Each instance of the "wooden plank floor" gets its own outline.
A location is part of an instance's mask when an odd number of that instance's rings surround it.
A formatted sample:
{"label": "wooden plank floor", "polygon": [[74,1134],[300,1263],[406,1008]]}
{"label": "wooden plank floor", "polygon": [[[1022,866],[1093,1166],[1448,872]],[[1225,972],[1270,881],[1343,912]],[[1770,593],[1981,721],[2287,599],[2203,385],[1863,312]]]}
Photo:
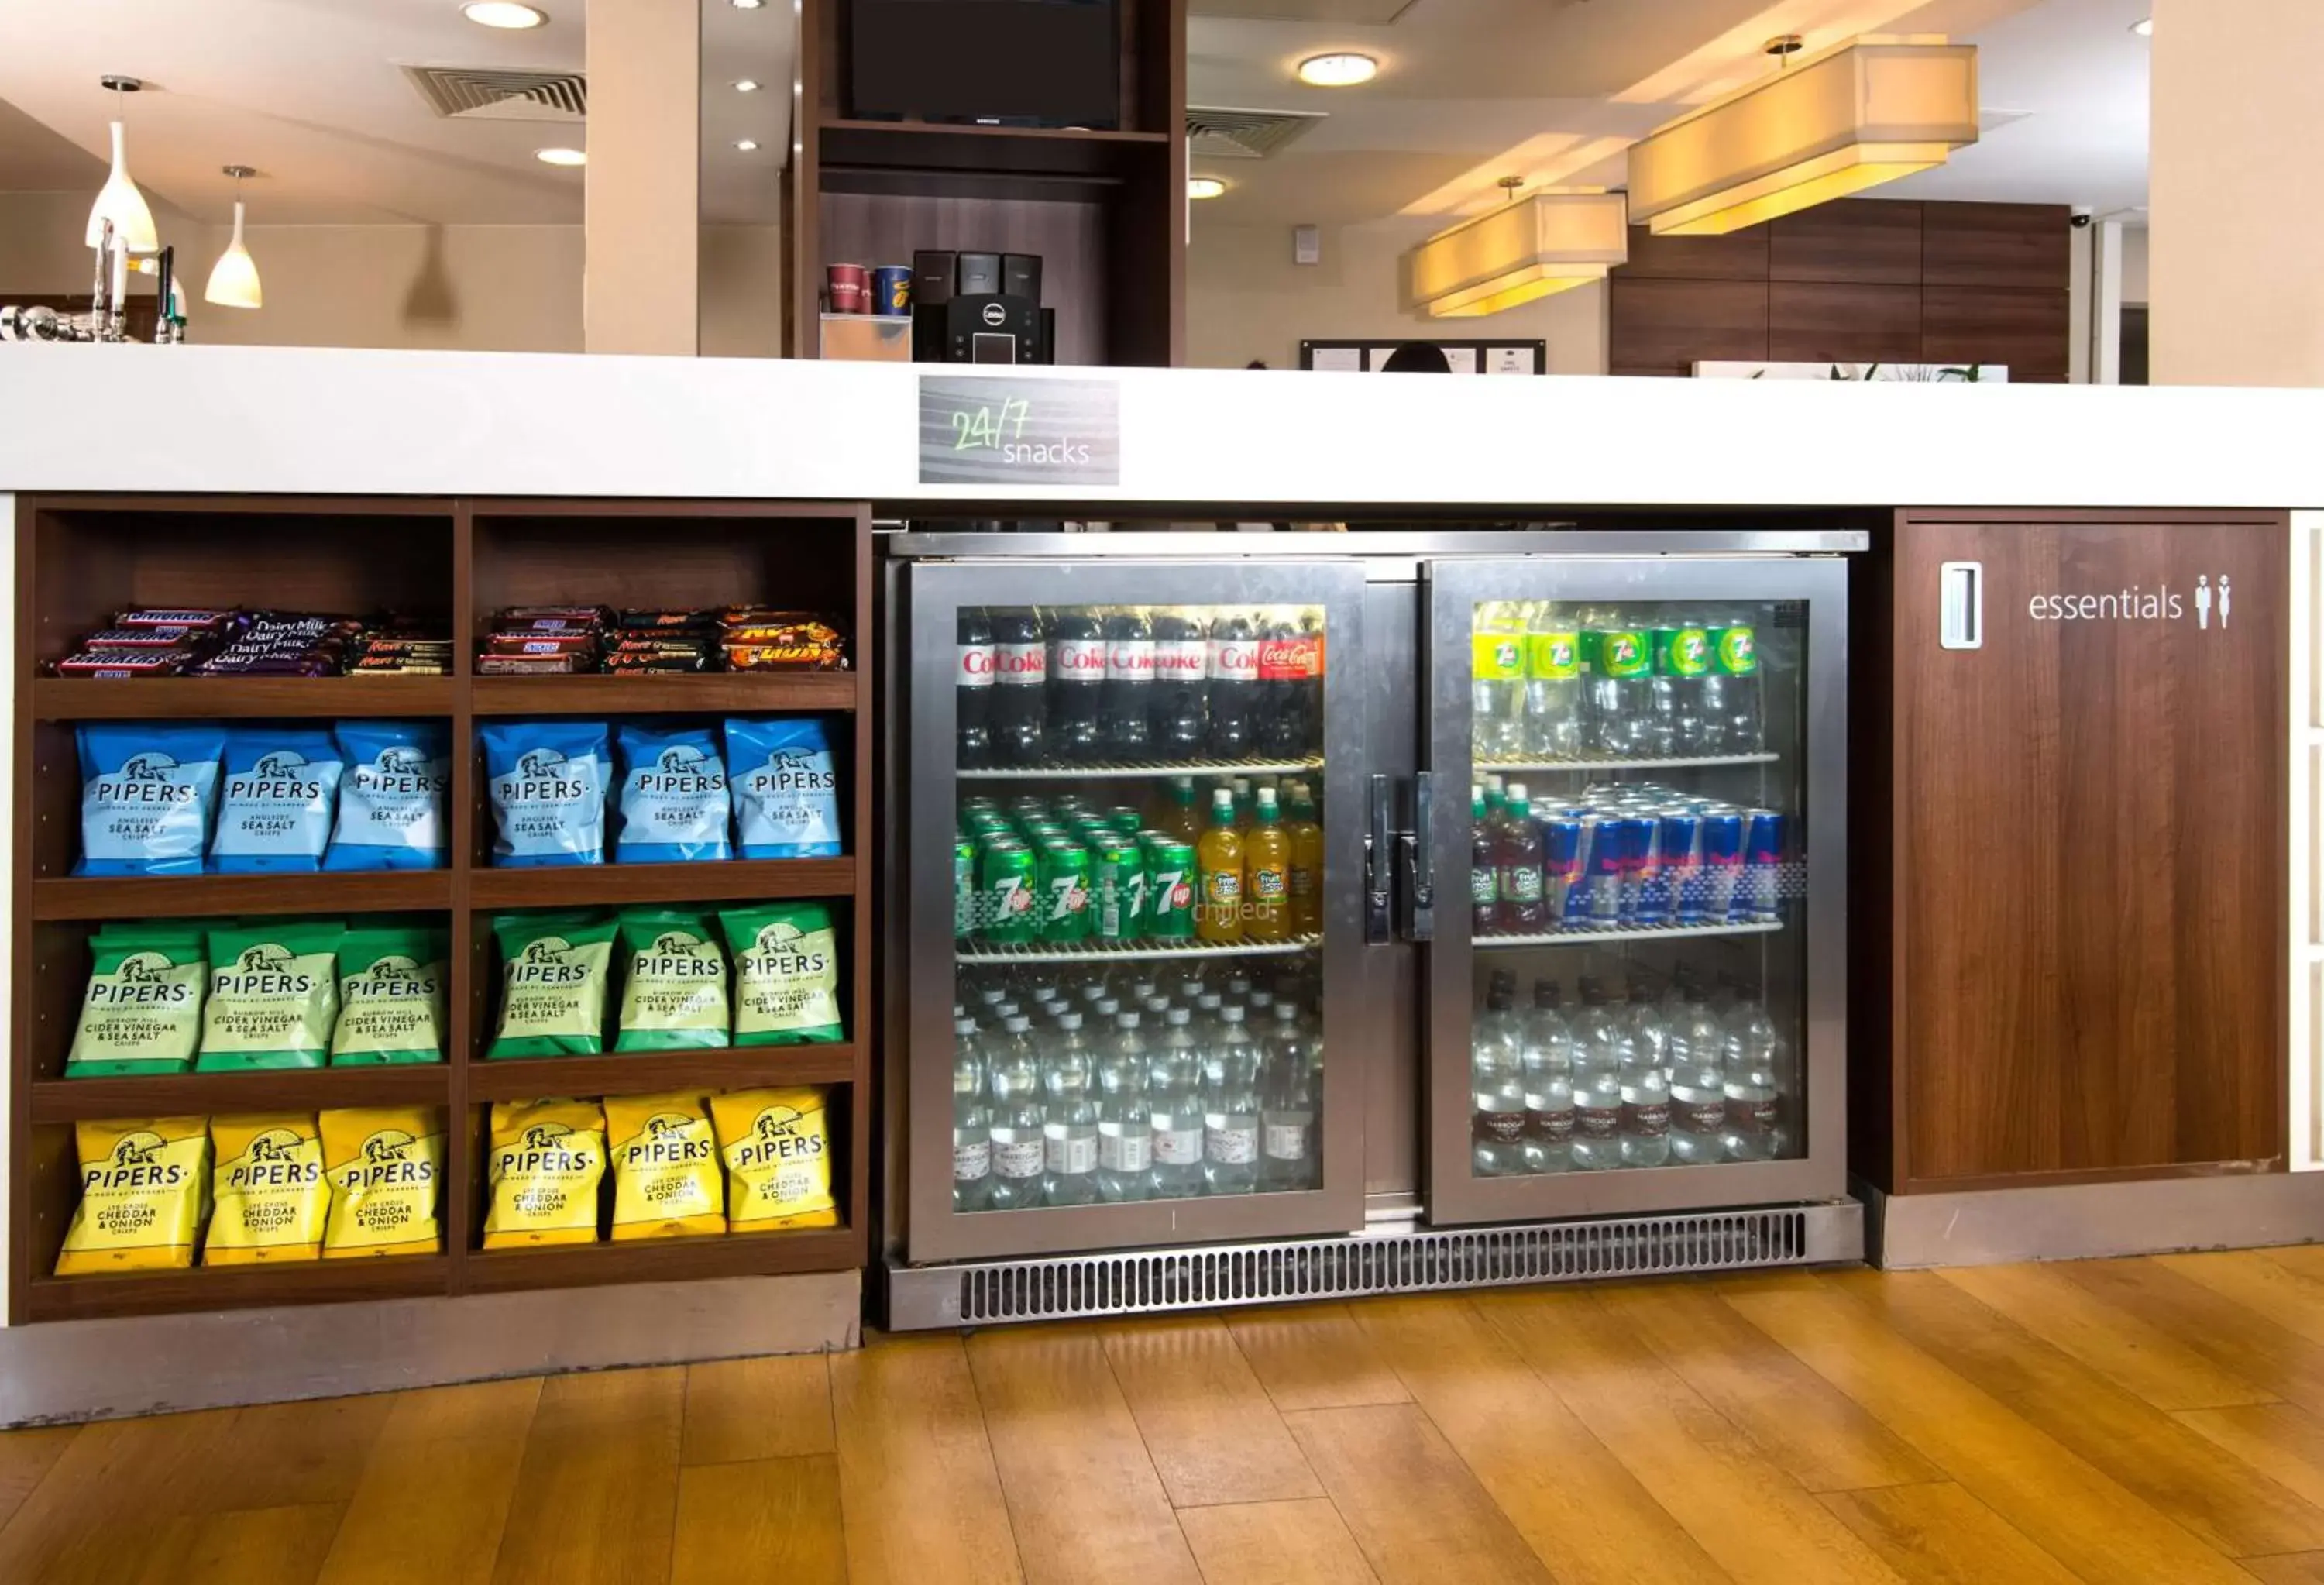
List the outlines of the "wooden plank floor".
{"label": "wooden plank floor", "polygon": [[2324,1249],[2287,1249],[1932,1273],[1841,1271],[1404,1297],[1256,1312],[884,1339],[854,1354],[637,1370],[0,1433],[0,1580],[12,1582],[604,1581],[611,1585],[758,1580],[884,1585],[1206,1581],[1210,1585],[1906,1581],[1927,1585],[2324,1580]]}

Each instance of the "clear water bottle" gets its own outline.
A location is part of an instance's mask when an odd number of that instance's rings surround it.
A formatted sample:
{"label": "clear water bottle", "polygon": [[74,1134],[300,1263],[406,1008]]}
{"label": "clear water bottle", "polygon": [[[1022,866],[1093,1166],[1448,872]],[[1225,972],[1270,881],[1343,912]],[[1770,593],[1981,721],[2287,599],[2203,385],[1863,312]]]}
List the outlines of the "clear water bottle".
{"label": "clear water bottle", "polygon": [[1575,1120],[1570,1148],[1571,1164],[1575,1170],[1603,1170],[1620,1166],[1621,1084],[1628,1046],[1627,1033],[1608,1004],[1604,991],[1594,979],[1582,981],[1582,1005],[1570,1023],[1573,1037],[1573,1092]]}
{"label": "clear water bottle", "polygon": [[1204,1121],[1201,1092],[1202,1071],[1200,1055],[1191,1029],[1191,1012],[1184,1006],[1171,1006],[1164,1012],[1163,1033],[1152,1055],[1148,1096],[1151,1144],[1150,1193],[1153,1198],[1185,1198],[1203,1193]]}
{"label": "clear water bottle", "polygon": [[1602,607],[1594,612],[1582,638],[1588,671],[1587,714],[1594,748],[1621,759],[1654,759],[1653,687],[1649,632],[1619,607]]}
{"label": "clear water bottle", "polygon": [[1521,1030],[1514,1008],[1514,978],[1497,971],[1489,988],[1485,1009],[1476,1018],[1472,1032],[1472,1175],[1479,1177],[1508,1175],[1523,1170],[1523,1144],[1526,1120]]}
{"label": "clear water bottle", "polygon": [[1096,1202],[1099,1138],[1093,1054],[1083,1029],[1083,1014],[1069,1010],[1059,1016],[1057,1030],[1041,1064],[1044,1098],[1045,1167],[1043,1184],[1046,1203],[1057,1206],[1091,1204]]}
{"label": "clear water bottle", "polygon": [[1669,1029],[1650,982],[1641,976],[1628,981],[1628,1003],[1619,1011],[1633,1043],[1635,1064],[1667,1070],[1669,1064]]}
{"label": "clear water bottle", "polygon": [[1526,684],[1526,625],[1523,607],[1513,602],[1481,603],[1475,611],[1472,631],[1472,752],[1480,760],[1508,760],[1520,758],[1525,743],[1525,698]]}
{"label": "clear water bottle", "polygon": [[1543,760],[1577,759],[1583,748],[1582,682],[1580,657],[1580,632],[1568,610],[1545,603],[1533,609],[1526,636],[1526,678],[1523,709],[1525,750],[1529,756]]}
{"label": "clear water bottle", "polygon": [[1726,1159],[1726,1030],[1700,990],[1691,986],[1684,991],[1680,1009],[1669,1026],[1670,1101],[1670,1159],[1679,1165],[1707,1165]]}
{"label": "clear water bottle", "polygon": [[1216,1046],[1222,1027],[1222,1011],[1225,1000],[1220,992],[1206,991],[1195,999],[1193,1013],[1192,1025],[1196,1042],[1206,1049]]}
{"label": "clear water bottle", "polygon": [[1148,1094],[1152,1057],[1142,1032],[1142,1015],[1135,1010],[1117,1012],[1112,1018],[1113,1036],[1100,1058],[1097,1074],[1099,1098],[1099,1158],[1097,1184],[1100,1195],[1108,1203],[1144,1200],[1149,1192],[1152,1164],[1152,1141]]}
{"label": "clear water bottle", "polygon": [[[1270,998],[1268,1026],[1262,1029],[1260,1189],[1267,1192],[1291,1192],[1316,1188],[1321,1182],[1316,1126],[1320,1107],[1312,1044],[1293,1007]],[[1253,991],[1253,1001],[1268,992]]]}
{"label": "clear water bottle", "polygon": [[1257,1185],[1260,1125],[1257,1083],[1260,1059],[1245,1027],[1243,1008],[1231,1005],[1222,1009],[1219,1033],[1207,1058],[1204,1098],[1204,1184],[1207,1193],[1218,1194],[1251,1193]]}
{"label": "clear water bottle", "polygon": [[1754,1161],[1785,1158],[1797,1153],[1797,1144],[1783,1102],[1789,1083],[1789,1049],[1755,991],[1740,988],[1725,1023],[1724,1073],[1725,1126],[1721,1137],[1723,1153],[1729,1161]]}
{"label": "clear water bottle", "polygon": [[963,1017],[954,1019],[955,1043],[953,1109],[954,1210],[962,1212],[985,1210],[990,1203],[991,1171],[991,1116],[987,1099],[987,1062],[973,1018]]}
{"label": "clear water bottle", "polygon": [[1521,1169],[1529,1174],[1562,1172],[1569,1169],[1574,1125],[1573,1039],[1561,1010],[1560,986],[1545,979],[1536,982],[1533,1008],[1523,1019],[1521,1051],[1526,1120]]}
{"label": "clear water bottle", "polygon": [[1029,1019],[1021,1013],[1008,1017],[997,1048],[991,1054],[989,1087],[991,1098],[991,1156],[992,1170],[990,1202],[993,1210],[1015,1210],[1040,1205],[1043,1202],[1043,1177],[1045,1162],[1044,1109],[1039,1065],[1029,1035]]}

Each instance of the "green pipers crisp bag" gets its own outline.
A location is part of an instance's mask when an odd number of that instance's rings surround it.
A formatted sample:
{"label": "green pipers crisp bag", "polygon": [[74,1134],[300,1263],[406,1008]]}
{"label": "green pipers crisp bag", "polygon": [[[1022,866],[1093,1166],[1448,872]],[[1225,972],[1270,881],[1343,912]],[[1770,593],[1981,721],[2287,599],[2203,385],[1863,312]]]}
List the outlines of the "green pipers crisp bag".
{"label": "green pipers crisp bag", "polygon": [[839,1042],[844,1038],[839,996],[838,940],[829,908],[819,902],[767,904],[721,911],[719,918],[732,954],[735,985],[733,1044],[738,1046]]}
{"label": "green pipers crisp bag", "polygon": [[338,921],[263,921],[217,927],[208,932],[209,981],[197,1071],[205,1072],[325,1066],[337,1013],[337,950],[346,929]]}
{"label": "green pipers crisp bag", "polygon": [[447,1023],[447,933],[438,928],[383,926],[349,928],[337,954],[339,1010],[329,1056],[332,1066],[443,1062]]}
{"label": "green pipers crisp bag", "polygon": [[625,910],[617,919],[620,954],[626,972],[614,1049],[632,1050],[724,1046],[730,1044],[727,962],[724,952],[704,916],[660,909]]}
{"label": "green pipers crisp bag", "polygon": [[64,1073],[68,1078],[180,1074],[189,1070],[198,1045],[208,966],[204,937],[198,926],[154,923],[106,924],[90,941],[93,966]]}
{"label": "green pipers crisp bag", "polygon": [[613,919],[567,913],[502,916],[492,924],[503,962],[503,992],[499,1026],[486,1053],[487,1059],[602,1053],[615,926]]}

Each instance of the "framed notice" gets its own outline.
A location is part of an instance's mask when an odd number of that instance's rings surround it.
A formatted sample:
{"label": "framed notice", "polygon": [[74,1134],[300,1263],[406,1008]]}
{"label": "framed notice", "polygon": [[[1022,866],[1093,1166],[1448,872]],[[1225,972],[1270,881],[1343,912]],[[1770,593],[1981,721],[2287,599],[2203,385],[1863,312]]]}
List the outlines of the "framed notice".
{"label": "framed notice", "polygon": [[1300,366],[1303,370],[1333,372],[1385,372],[1388,360],[1405,348],[1431,348],[1442,355],[1451,373],[1465,374],[1546,374],[1546,343],[1537,339],[1414,338],[1402,340],[1335,339],[1303,340],[1300,344]]}

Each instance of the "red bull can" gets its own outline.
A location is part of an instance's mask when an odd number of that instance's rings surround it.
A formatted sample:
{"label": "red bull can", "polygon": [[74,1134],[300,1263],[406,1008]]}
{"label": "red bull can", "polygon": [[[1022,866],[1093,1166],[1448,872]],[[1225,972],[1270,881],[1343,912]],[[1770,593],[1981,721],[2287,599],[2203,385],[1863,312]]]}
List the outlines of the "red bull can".
{"label": "red bull can", "polygon": [[1743,878],[1730,918],[1757,923],[1775,923],[1779,919],[1780,872],[1785,841],[1785,816],[1778,811],[1754,808],[1747,812]]}
{"label": "red bull can", "polygon": [[1585,813],[1576,810],[1556,810],[1540,821],[1544,842],[1545,899],[1552,929],[1571,928],[1567,906],[1577,887],[1584,890],[1587,824]]}
{"label": "red bull can", "polygon": [[1658,872],[1655,852],[1659,822],[1651,815],[1624,815],[1616,821],[1619,848],[1619,869],[1618,923],[1623,928],[1646,927],[1656,922],[1645,917],[1645,891]]}
{"label": "red bull can", "polygon": [[1586,919],[1591,929],[1614,929],[1619,926],[1624,876],[1624,816],[1600,813],[1592,817],[1588,827],[1589,848],[1586,874],[1588,891]]}
{"label": "red bull can", "polygon": [[1704,924],[1705,918],[1699,852],[1701,817],[1691,808],[1671,808],[1660,817],[1659,854],[1663,888],[1669,905],[1669,917],[1681,926]]}
{"label": "red bull can", "polygon": [[1745,821],[1742,812],[1722,806],[1703,813],[1701,823],[1701,843],[1703,890],[1703,922],[1711,924],[1729,923],[1744,866]]}

